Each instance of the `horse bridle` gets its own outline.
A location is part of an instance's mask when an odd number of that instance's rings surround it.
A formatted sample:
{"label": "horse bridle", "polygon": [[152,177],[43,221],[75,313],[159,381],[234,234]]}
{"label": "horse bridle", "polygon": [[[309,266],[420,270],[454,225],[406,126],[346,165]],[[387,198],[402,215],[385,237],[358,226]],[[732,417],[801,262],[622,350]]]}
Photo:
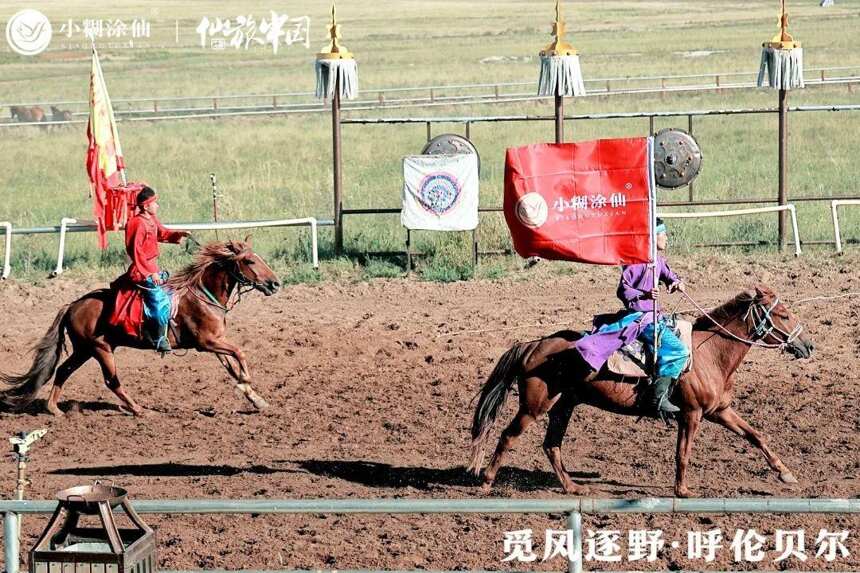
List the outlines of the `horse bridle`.
{"label": "horse bridle", "polygon": [[[777,348],[783,350],[797,339],[803,330],[803,326],[799,323],[789,334],[774,324],[771,315],[774,309],[780,302],[777,296],[768,309],[764,304],[752,301],[744,316],[744,321],[747,327],[747,332],[752,332],[752,339],[746,339],[736,335],[730,331],[714,318],[691,297],[681,290],[682,295],[686,298],[706,317],[720,330],[732,338],[744,343],[767,348]],[[768,336],[774,338],[777,342],[776,344],[764,342],[762,339]],[[774,331],[784,336],[782,340],[775,335]],[[753,322],[752,329],[750,325],[750,318]]]}
{"label": "horse bridle", "polygon": [[[238,286],[237,291],[237,297],[234,303],[227,306],[227,304],[222,304],[203,286],[203,291],[206,297],[202,297],[195,292],[193,294],[204,302],[220,309],[226,314],[241,302],[242,295],[251,291],[262,285],[261,281],[248,279],[239,269],[239,262],[237,258],[231,261],[233,264],[227,271],[228,276],[232,278]],[[255,280],[257,277],[257,272],[252,270]],[[228,304],[230,297],[228,293]]]}
{"label": "horse bridle", "polygon": [[[766,337],[770,336],[777,341],[776,347],[782,348],[793,343],[801,334],[804,328],[799,322],[791,332],[787,332],[774,324],[772,317],[773,311],[780,301],[776,296],[771,304],[767,309],[763,303],[754,302],[750,305],[744,317],[745,322],[749,325],[750,320],[752,320],[752,340],[756,342],[761,341],[763,342]],[[781,338],[774,333],[781,335]]]}

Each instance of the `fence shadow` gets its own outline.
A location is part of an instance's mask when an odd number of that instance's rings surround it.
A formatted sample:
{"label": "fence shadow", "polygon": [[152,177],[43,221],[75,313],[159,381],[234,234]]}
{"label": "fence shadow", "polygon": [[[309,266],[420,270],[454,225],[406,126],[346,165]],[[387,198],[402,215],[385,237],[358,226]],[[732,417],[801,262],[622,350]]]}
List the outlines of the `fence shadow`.
{"label": "fence shadow", "polygon": [[222,464],[209,465],[172,463],[157,463],[153,464],[124,464],[108,466],[62,468],[46,472],[53,475],[90,476],[94,477],[115,476],[183,477],[206,476],[232,476],[245,473],[249,474],[266,475],[281,473],[298,473],[297,470],[274,468],[258,464],[241,467]]}

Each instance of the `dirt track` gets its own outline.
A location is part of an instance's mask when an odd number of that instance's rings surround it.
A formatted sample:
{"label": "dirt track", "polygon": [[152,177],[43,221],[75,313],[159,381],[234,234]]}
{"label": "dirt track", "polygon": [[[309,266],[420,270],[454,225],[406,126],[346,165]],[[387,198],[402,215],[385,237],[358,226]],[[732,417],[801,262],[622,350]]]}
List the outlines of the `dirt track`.
{"label": "dirt track", "polygon": [[[592,312],[613,310],[617,269],[576,267],[545,266],[498,282],[477,281],[447,285],[396,280],[290,287],[272,298],[252,294],[230,316],[232,338],[246,350],[258,390],[273,406],[265,413],[254,413],[233,393],[226,374],[213,357],[195,354],[158,360],[155,354],[121,349],[117,357],[124,386],[150,413],[140,420],[124,414],[103,384],[95,363],[88,364],[68,382],[64,396],[65,419],[53,419],[36,407],[24,415],[0,414],[0,435],[46,426],[50,433],[36,447],[31,466],[33,498],[50,498],[59,489],[106,477],[128,488],[133,498],[271,498],[478,497],[477,483],[464,474],[471,412],[469,401],[502,352],[516,341],[530,339],[563,326],[585,327]],[[690,486],[700,497],[749,496],[856,497],[860,494],[860,296],[833,301],[812,301],[791,307],[801,317],[818,348],[813,360],[801,362],[768,350],[754,349],[737,374],[736,409],[769,437],[773,447],[801,481],[795,488],[779,484],[757,451],[719,427],[704,424],[690,469]],[[501,564],[503,531],[532,527],[542,539],[544,528],[563,528],[560,516],[497,516],[237,516],[147,517],[159,530],[161,567],[173,569],[208,568],[517,568],[564,569],[561,559],[540,564],[544,544],[537,542],[537,563]],[[582,407],[574,414],[563,452],[576,481],[589,484],[595,497],[671,496],[675,430]],[[665,549],[656,563],[585,564],[587,568],[752,568],[753,564],[733,563],[728,538],[713,565],[683,560],[687,530],[720,527],[730,538],[737,527],[753,527],[772,537],[774,529],[806,528],[808,562],[761,563],[759,568],[860,569],[860,516],[725,516],[694,517],[585,516],[586,528],[663,529],[667,541],[680,540],[682,550]],[[788,300],[860,290],[858,257],[840,259],[818,256],[765,263],[699,256],[674,263],[699,302],[713,304],[728,299],[760,277]],[[0,371],[20,371],[29,364],[20,349],[41,337],[60,305],[96,286],[66,279],[36,287],[13,283],[0,286]],[[538,498],[562,496],[540,448],[545,419],[530,428],[501,473],[495,496]],[[829,564],[813,556],[818,528],[850,529],[849,558]],[[28,517],[22,546],[29,549],[46,520]],[[14,490],[14,464],[0,466],[4,498]],[[510,399],[503,418],[509,420],[516,399]]]}

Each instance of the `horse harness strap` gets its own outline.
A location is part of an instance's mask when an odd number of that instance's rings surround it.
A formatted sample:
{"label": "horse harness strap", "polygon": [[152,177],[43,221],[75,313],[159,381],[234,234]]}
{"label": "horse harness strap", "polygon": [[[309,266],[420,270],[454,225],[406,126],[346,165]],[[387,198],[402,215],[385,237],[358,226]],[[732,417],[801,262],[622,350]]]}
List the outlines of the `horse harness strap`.
{"label": "horse harness strap", "polygon": [[199,287],[206,296],[205,300],[196,293],[194,294],[200,298],[205,302],[214,306],[224,311],[225,314],[229,312],[229,309],[225,306],[202,284],[200,284]]}
{"label": "horse harness strap", "polygon": [[[690,296],[682,292],[685,297],[717,327],[732,338],[744,343],[769,348],[777,348],[781,350],[798,338],[803,330],[803,326],[799,324],[793,329],[791,333],[787,333],[774,324],[771,317],[772,310],[779,304],[778,296],[770,307],[765,310],[762,304],[755,303],[751,304],[744,317],[745,323],[751,316],[754,322],[753,339],[746,339],[736,335],[727,329],[715,319]],[[763,338],[769,335],[773,336],[774,330],[787,338],[776,344],[762,342]]]}
{"label": "horse harness strap", "polygon": [[765,310],[763,306],[758,304],[754,304],[750,306],[744,319],[747,320],[751,317],[755,323],[753,334],[759,340],[764,338],[769,335],[773,336],[773,331],[775,331],[783,336],[784,340],[779,346],[783,346],[791,343],[798,338],[803,330],[803,326],[798,324],[789,334],[775,325],[771,317],[772,310],[779,304],[779,298],[775,298],[773,304]]}

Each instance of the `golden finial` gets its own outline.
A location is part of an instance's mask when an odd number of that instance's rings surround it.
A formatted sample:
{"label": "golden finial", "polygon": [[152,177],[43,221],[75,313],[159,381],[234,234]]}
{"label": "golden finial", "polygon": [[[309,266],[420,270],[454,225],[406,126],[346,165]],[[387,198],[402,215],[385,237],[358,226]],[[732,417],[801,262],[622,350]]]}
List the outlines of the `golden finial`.
{"label": "golden finial", "polygon": [[331,22],[327,29],[329,34],[329,42],[317,56],[317,59],[352,59],[353,57],[346,47],[339,44],[339,39],[341,38],[340,27],[336,22],[336,8],[334,2],[332,2],[331,15]]}
{"label": "golden finial", "polygon": [[785,4],[785,0],[780,0],[780,13],[778,19],[778,24],[780,28],[779,33],[768,42],[763,43],[763,47],[769,47],[779,49],[788,49],[801,47],[801,43],[794,40],[787,30],[788,26],[788,16]]}
{"label": "golden finial", "polygon": [[577,50],[563,39],[566,31],[566,25],[563,19],[560,0],[556,0],[556,20],[553,24],[553,28],[552,33],[554,40],[540,52],[540,56],[554,56],[577,55]]}

